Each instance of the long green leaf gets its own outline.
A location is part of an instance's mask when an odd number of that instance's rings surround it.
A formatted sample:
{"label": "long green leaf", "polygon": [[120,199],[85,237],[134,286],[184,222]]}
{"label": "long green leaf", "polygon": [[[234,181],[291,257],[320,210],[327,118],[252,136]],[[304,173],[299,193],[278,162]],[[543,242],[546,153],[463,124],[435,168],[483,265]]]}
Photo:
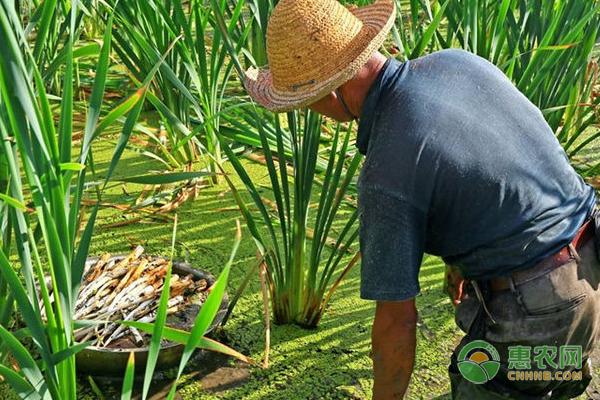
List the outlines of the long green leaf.
{"label": "long green leaf", "polygon": [[[236,358],[242,361],[252,364],[256,364],[253,360],[229,347],[214,340],[203,336],[197,345],[197,349],[202,349],[219,352]],[[190,337],[190,333],[182,330],[180,330],[166,326],[164,329],[163,334],[164,339],[186,345],[189,341]],[[133,327],[141,331],[151,334],[154,329],[154,324],[137,321],[121,321],[122,324],[128,326]]]}
{"label": "long green leaf", "polygon": [[230,257],[224,269],[213,286],[208,296],[197,315],[187,343],[186,344],[179,365],[177,376],[170,390],[168,397],[169,400],[173,399],[176,390],[177,382],[194,351],[198,346],[205,333],[214,319],[218,312],[225,292],[232,263],[238,250],[241,239],[241,230],[238,220],[237,225],[237,233]]}
{"label": "long green leaf", "polygon": [[42,373],[35,361],[29,352],[10,332],[0,325],[0,338],[3,344],[9,348],[12,355],[18,363],[22,373],[32,385],[41,398],[50,398]]}
{"label": "long green leaf", "polygon": [[160,350],[163,333],[166,323],[168,304],[170,293],[170,282],[172,274],[172,263],[174,254],[177,229],[177,215],[176,213],[173,228],[170,260],[167,268],[167,272],[163,284],[163,289],[159,301],[159,305],[157,313],[150,343],[148,350],[148,355],[144,377],[142,399],[146,400],[150,386],[158,358],[158,354]]}
{"label": "long green leaf", "polygon": [[104,183],[104,188],[107,185],[115,169],[118,162],[119,161],[140,114],[143,106],[146,92],[150,83],[157,71],[172,48],[176,43],[177,40],[175,40],[154,66],[148,75],[142,83],[142,87],[140,90],[142,94],[130,113],[127,118],[117,144],[106,175]]}
{"label": "long green leaf", "polygon": [[0,365],[0,375],[9,383],[11,387],[21,398],[35,400],[42,398],[36,393],[31,385],[17,373],[13,370],[1,364]]}
{"label": "long green leaf", "polygon": [[88,342],[78,343],[74,345],[53,354],[52,353],[53,364],[59,364],[69,358],[75,355],[89,346],[93,343],[89,341]]}
{"label": "long green leaf", "polygon": [[123,382],[121,397],[121,400],[130,400],[132,396],[133,390],[133,386],[135,374],[135,357],[133,352],[130,352],[128,359],[125,375]]}
{"label": "long green leaf", "polygon": [[26,211],[27,209],[26,205],[14,198],[4,194],[0,193],[0,201],[1,201],[14,208],[22,211]]}
{"label": "long green leaf", "polygon": [[169,173],[157,174],[141,175],[123,178],[119,179],[120,181],[132,183],[156,185],[166,184],[178,182],[183,181],[188,181],[194,179],[201,178],[214,175],[213,173],[201,172],[181,172],[177,173]]}

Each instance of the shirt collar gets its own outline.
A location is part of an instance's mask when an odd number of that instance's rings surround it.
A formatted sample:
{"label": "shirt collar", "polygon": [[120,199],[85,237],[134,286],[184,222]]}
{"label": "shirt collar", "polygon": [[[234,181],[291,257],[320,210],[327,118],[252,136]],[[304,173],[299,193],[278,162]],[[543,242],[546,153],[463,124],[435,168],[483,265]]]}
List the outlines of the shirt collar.
{"label": "shirt collar", "polygon": [[386,82],[393,76],[393,74],[401,63],[394,59],[389,58],[385,63],[379,72],[377,77],[369,89],[363,104],[360,116],[356,144],[360,153],[366,155],[367,150],[370,137],[373,120],[377,110],[377,105],[382,93],[386,86]]}

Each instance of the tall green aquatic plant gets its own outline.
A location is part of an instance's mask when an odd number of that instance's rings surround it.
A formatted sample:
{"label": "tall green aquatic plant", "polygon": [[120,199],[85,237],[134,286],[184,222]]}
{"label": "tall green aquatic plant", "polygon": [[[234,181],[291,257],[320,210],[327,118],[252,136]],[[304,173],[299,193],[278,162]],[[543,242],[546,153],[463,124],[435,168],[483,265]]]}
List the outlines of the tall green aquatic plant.
{"label": "tall green aquatic plant", "polygon": [[[12,234],[11,236],[12,225],[10,216],[11,208],[8,203],[11,200],[9,196],[9,183],[11,179],[9,166],[7,158],[3,149],[0,153],[0,249],[8,254],[11,244]],[[0,274],[0,325],[5,327],[9,325],[14,305],[14,300],[12,293],[9,289],[8,282]],[[6,147],[12,151],[15,144],[10,143]],[[0,353],[0,362],[4,360],[6,356]]]}
{"label": "tall green aquatic plant", "polygon": [[[124,63],[137,80],[143,79],[164,51],[176,38],[180,38],[162,65],[152,86],[152,95],[148,98],[161,116],[166,135],[162,137],[149,133],[150,141],[159,149],[155,153],[171,169],[181,168],[200,159],[203,153],[209,155],[203,159],[210,172],[216,172],[216,165],[221,163],[222,152],[218,138],[221,115],[227,112],[227,108],[235,105],[235,97],[227,99],[226,93],[232,76],[232,65],[223,44],[221,31],[213,28],[215,24],[210,8],[203,0],[194,0],[187,2],[180,0],[165,2],[154,0],[143,2],[132,0],[121,0],[117,6],[117,28],[115,32],[115,49]],[[233,3],[226,33],[237,37],[243,2]]]}
{"label": "tall green aquatic plant", "polygon": [[[16,302],[18,312],[25,324],[25,330],[10,332],[7,325],[0,326],[3,356],[9,353],[19,366],[18,372],[6,363],[0,363],[0,373],[21,397],[31,399],[76,399],[76,377],[75,354],[88,343],[76,343],[73,338],[74,322],[72,316],[97,213],[97,205],[88,215],[84,230],[79,229],[83,214],[80,207],[87,172],[92,162],[91,145],[111,123],[127,115],[104,185],[112,174],[140,112],[151,75],[144,81],[139,90],[101,119],[101,107],[110,60],[112,32],[110,17],[104,36],[87,111],[87,116],[80,152],[76,157],[72,153],[74,49],[77,29],[76,11],[79,1],[70,1],[72,9],[65,51],[63,85],[58,107],[52,105],[39,68],[35,50],[37,42],[29,43],[13,2],[0,2],[0,127],[1,151],[8,167],[8,184],[0,200],[3,210],[7,211],[10,230],[2,230],[5,235],[13,232],[13,244],[0,248],[0,276]],[[32,339],[33,349],[26,349],[19,340],[26,335]],[[52,299],[46,286],[46,276],[51,279]],[[11,261],[11,253],[16,255],[18,263]]]}
{"label": "tall green aquatic plant", "polygon": [[[73,331],[77,323],[72,317],[103,189],[109,181],[122,154],[142,109],[152,79],[173,45],[169,46],[152,67],[135,92],[101,118],[101,110],[110,63],[113,15],[109,16],[103,37],[91,92],[80,151],[77,156],[72,154],[74,56],[77,30],[75,17],[71,20],[69,37],[64,52],[64,63],[57,70],[64,71],[58,107],[52,105],[32,50],[36,43],[28,43],[13,4],[1,3],[0,8],[0,158],[0,224],[2,235],[0,254],[0,373],[20,397],[30,399],[76,400],[76,354],[89,344],[74,342]],[[244,356],[221,344],[203,336],[219,307],[231,264],[230,260],[197,318],[191,334],[165,327],[164,321],[167,311],[168,289],[163,292],[156,325],[140,324],[136,326],[153,334],[143,393],[146,399],[163,337],[186,345],[179,375],[195,348],[202,348],[221,352],[249,362]],[[86,178],[86,172],[93,169],[92,144],[100,138],[105,129],[121,118],[125,120],[104,180],[94,184],[97,203],[87,215],[80,209],[85,187],[90,185]],[[8,328],[14,297],[18,312],[26,327],[15,332]],[[25,347],[20,341],[26,337],[32,337],[33,349]],[[238,235],[231,258],[240,242]],[[80,4],[75,0],[70,5],[76,9]],[[16,254],[18,263],[9,258]],[[11,363],[7,362],[6,355],[11,355]],[[46,288],[49,276],[51,289]],[[80,226],[86,216],[88,222]],[[12,369],[15,361],[19,369]]]}
{"label": "tall green aquatic plant", "polygon": [[[288,113],[284,124],[280,119],[283,115],[271,114],[269,124],[276,128],[276,144],[272,144],[263,130],[259,115],[249,107],[247,111],[255,116],[269,177],[273,201],[263,196],[260,189],[247,173],[239,158],[228,147],[224,147],[233,166],[249,193],[258,212],[250,211],[229,177],[227,179],[258,248],[266,263],[271,302],[275,323],[294,323],[312,328],[319,323],[330,297],[349,270],[358,261],[358,251],[352,256],[351,246],[358,236],[357,209],[351,206],[344,206],[348,189],[360,164],[360,154],[349,155],[351,131],[337,127],[330,142],[323,151],[327,161],[321,183],[316,172],[321,146],[321,120],[318,115],[308,111],[304,114],[297,112]],[[291,156],[286,158],[284,145],[287,140],[291,145]]]}
{"label": "tall green aquatic plant", "polygon": [[[246,0],[246,6],[249,11],[246,18],[240,21],[240,28],[250,27],[250,34],[246,36],[247,40],[245,47],[248,51],[246,55],[249,59],[246,66],[263,66],[268,64],[266,46],[266,34],[269,15],[277,2],[273,0]],[[239,31],[238,38],[245,37]]]}
{"label": "tall green aquatic plant", "polygon": [[451,0],[443,2],[428,0],[411,0],[406,4],[407,2],[396,0],[397,14],[396,23],[391,30],[393,41],[395,45],[393,54],[402,59],[412,59],[436,50],[440,47],[437,34],[444,17],[446,8]]}
{"label": "tall green aquatic plant", "polygon": [[[32,0],[14,1],[15,6],[18,7],[17,12],[24,25],[25,37],[36,37],[31,50],[34,59],[48,90],[54,94],[59,94],[61,90],[61,71],[57,71],[59,66],[63,66],[69,48],[67,44],[73,36],[76,40],[80,35],[85,14],[89,12],[93,0],[78,0],[77,6],[73,6],[73,0],[46,0],[42,1]],[[78,49],[72,56],[75,63],[79,57],[98,53],[98,46],[91,44]]]}

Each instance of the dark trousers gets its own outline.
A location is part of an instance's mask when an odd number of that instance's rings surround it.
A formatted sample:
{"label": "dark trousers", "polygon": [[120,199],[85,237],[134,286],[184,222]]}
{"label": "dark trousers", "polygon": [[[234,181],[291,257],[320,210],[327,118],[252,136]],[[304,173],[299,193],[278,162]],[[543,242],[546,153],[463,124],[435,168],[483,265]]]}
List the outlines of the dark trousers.
{"label": "dark trousers", "polygon": [[[449,370],[453,399],[466,400],[507,399],[567,399],[576,397],[584,392],[591,379],[589,359],[600,333],[600,266],[594,241],[590,239],[578,252],[578,257],[540,277],[509,290],[494,293],[484,285],[480,285],[489,314],[485,311],[472,288],[456,310],[456,323],[466,334],[453,353]],[[509,379],[509,347],[518,345],[528,347],[545,346],[559,347],[565,345],[581,346],[583,364],[582,373],[583,379],[578,381],[515,381]],[[457,367],[457,357],[461,349],[470,342],[479,339],[485,340],[498,350],[500,358],[500,369],[495,378],[485,384],[474,384],[462,377]],[[572,368],[561,369],[546,365],[545,370],[553,372],[559,370],[576,370]],[[536,363],[532,363],[531,370],[538,370]],[[532,350],[531,359],[535,356]]]}

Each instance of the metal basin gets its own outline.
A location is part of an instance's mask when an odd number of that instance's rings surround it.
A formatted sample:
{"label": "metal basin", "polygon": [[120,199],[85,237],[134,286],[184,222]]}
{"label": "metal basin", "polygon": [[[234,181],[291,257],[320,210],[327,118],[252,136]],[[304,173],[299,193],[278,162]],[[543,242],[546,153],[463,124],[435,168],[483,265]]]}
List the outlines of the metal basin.
{"label": "metal basin", "polygon": [[[76,355],[77,365],[77,370],[88,375],[112,377],[123,377],[130,351],[134,353],[136,373],[144,373],[148,355],[148,347],[122,348],[109,348],[90,346],[80,352]],[[166,369],[178,365],[185,345],[171,342],[167,342],[161,346],[158,358],[157,369]],[[192,274],[193,279],[206,279],[209,287],[213,285],[216,279],[210,273],[200,270],[194,269],[187,263],[174,261],[172,269],[173,273],[184,275]],[[190,331],[197,313],[198,305],[188,304],[184,310],[193,314],[187,316],[184,322],[175,325],[167,324],[178,329]],[[227,310],[228,304],[227,294],[225,294],[216,317],[208,329],[206,333],[210,332],[221,323]],[[86,262],[86,270],[97,262],[98,257],[89,257]],[[117,262],[124,258],[124,254],[113,257]]]}

